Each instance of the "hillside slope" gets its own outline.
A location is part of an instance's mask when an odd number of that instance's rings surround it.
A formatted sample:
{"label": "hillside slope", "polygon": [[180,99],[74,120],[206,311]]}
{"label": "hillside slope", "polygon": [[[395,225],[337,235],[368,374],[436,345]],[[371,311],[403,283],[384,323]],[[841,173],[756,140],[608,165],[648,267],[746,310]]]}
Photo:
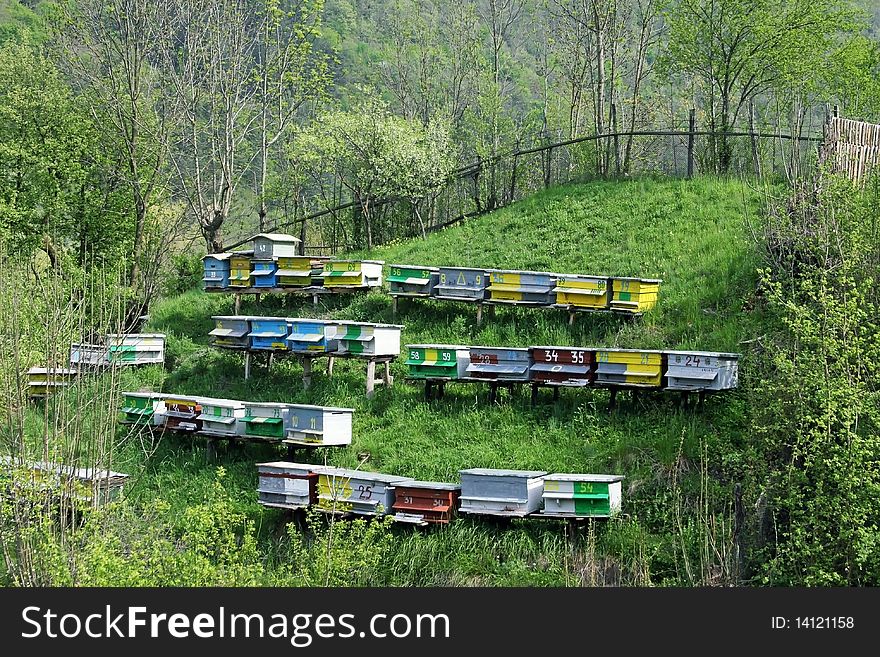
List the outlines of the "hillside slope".
{"label": "hillside slope", "polygon": [[[406,382],[403,357],[393,365],[394,385],[365,400],[363,363],[342,361],[331,380],[319,371],[308,391],[302,387],[300,366],[292,359],[278,361],[269,373],[259,364],[248,382],[243,380],[242,356],[208,347],[211,315],[232,313],[232,298],[193,291],[155,304],[148,329],[169,334],[167,372],[156,368],[124,373],[126,387],[222,397],[355,407],[354,444],[314,455],[334,465],[353,466],[363,457],[367,469],[427,479],[456,480],[458,469],[477,466],[625,474],[624,519],[573,534],[561,523],[525,520],[502,526],[465,518],[446,528],[425,532],[395,526],[391,551],[369,583],[404,585],[482,584],[689,583],[680,561],[691,548],[698,550],[709,522],[725,521],[728,482],[723,467],[749,435],[743,421],[743,390],[709,400],[702,410],[681,410],[676,395],[623,396],[618,411],[607,412],[608,391],[565,390],[556,404],[547,396],[532,410],[526,390],[489,406],[485,386],[449,385],[445,399],[426,403],[420,386]],[[658,306],[639,321],[607,316],[582,316],[569,328],[563,311],[498,308],[477,328],[474,307],[445,302],[403,301],[396,322],[405,325],[403,343],[436,342],[514,346],[541,344],[676,348],[742,352],[741,381],[745,389],[749,380],[748,340],[760,334],[763,318],[755,298],[757,255],[748,225],[760,215],[765,194],[731,180],[599,182],[552,189],[511,207],[421,239],[383,247],[365,255],[392,263],[447,264],[657,277],[664,279]],[[215,479],[215,468],[205,463],[203,441],[168,435],[149,450],[120,430],[123,448],[114,467],[138,473],[130,497],[147,506],[160,494],[177,514],[206,497]],[[260,527],[260,550],[272,571],[285,516],[257,505],[255,463],[284,456],[279,448],[250,445],[218,455],[227,473],[224,483],[236,506]],[[242,303],[243,314],[335,317],[383,322],[392,321],[390,296],[375,292],[313,308],[309,300],[276,297]]]}

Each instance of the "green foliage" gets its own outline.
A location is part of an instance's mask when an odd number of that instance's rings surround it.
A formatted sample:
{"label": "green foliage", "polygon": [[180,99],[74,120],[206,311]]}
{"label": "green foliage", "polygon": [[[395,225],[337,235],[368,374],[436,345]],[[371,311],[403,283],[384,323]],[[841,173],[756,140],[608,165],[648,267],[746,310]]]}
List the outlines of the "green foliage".
{"label": "green foliage", "polygon": [[124,236],[132,229],[124,207],[128,200],[114,171],[114,162],[107,158],[102,134],[93,129],[84,106],[77,101],[54,66],[37,51],[28,46],[9,43],[0,49],[0,169],[7,173],[0,180],[0,240],[25,257],[38,248],[44,248],[55,266],[75,264],[83,266],[96,260],[111,262],[123,254]]}
{"label": "green foliage", "polygon": [[830,585],[878,585],[880,569],[880,503],[880,471],[877,466],[880,453],[880,333],[877,322],[880,298],[876,287],[880,245],[877,217],[880,206],[880,189],[875,183],[862,193],[843,180],[825,180],[819,193],[796,197],[787,212],[778,212],[773,254],[776,266],[764,272],[763,280],[769,305],[782,321],[781,331],[767,347],[767,365],[754,391],[757,400],[755,430],[766,467],[756,471],[767,516],[758,528],[766,562],[757,566],[761,581],[773,584]]}

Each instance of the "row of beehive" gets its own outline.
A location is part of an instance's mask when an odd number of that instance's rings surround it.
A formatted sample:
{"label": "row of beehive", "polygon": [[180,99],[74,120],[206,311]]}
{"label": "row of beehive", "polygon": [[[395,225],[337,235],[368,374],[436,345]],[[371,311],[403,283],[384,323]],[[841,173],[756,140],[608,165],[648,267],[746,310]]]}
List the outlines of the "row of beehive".
{"label": "row of beehive", "polygon": [[203,257],[204,276],[203,280],[206,291],[291,288],[323,287],[329,289],[344,289],[381,287],[383,262],[368,260],[334,260],[324,257],[297,255],[299,239],[292,236],[280,234],[260,234],[253,237],[253,248],[249,250],[212,254]]}
{"label": "row of beehive", "polygon": [[452,267],[425,267],[406,265],[390,265],[389,283],[392,296],[421,297],[463,301],[556,307],[571,310],[611,311],[629,314],[641,314],[656,305],[661,279],[597,276],[543,272]]}
{"label": "row of beehive", "polygon": [[738,381],[738,354],[690,351],[672,351],[544,346],[520,348],[442,345],[407,345],[409,376],[414,379],[534,383],[551,386],[642,387],[684,391],[715,391],[736,388]]}
{"label": "row of beehive", "polygon": [[351,443],[353,409],[269,402],[249,402],[193,396],[185,396],[148,392],[124,392],[121,422],[140,426],[151,426],[163,429],[219,437],[274,441],[292,445],[316,447],[346,445]]}
{"label": "row of beehive", "polygon": [[165,334],[108,334],[106,344],[94,344],[76,343],[71,345],[69,361],[70,368],[31,367],[27,372],[28,378],[29,396],[33,398],[44,398],[57,390],[68,386],[75,377],[84,372],[91,372],[91,368],[152,364],[163,364],[165,357]]}
{"label": "row of beehive", "polygon": [[536,514],[543,517],[566,518],[610,517],[621,510],[621,475],[574,474],[476,468],[459,471],[460,483],[421,481],[394,475],[316,465],[285,462],[258,463],[260,504],[271,507],[298,509],[314,506],[326,512],[374,516],[393,514],[395,520],[415,524],[448,523],[457,512],[478,515],[522,517]]}
{"label": "row of beehive", "polygon": [[250,350],[288,351],[296,353],[339,355],[393,356],[400,353],[400,337],[403,326],[336,320],[243,316],[214,316],[215,327],[210,333],[213,345],[224,348]]}
{"label": "row of beehive", "polygon": [[[129,475],[112,471],[93,468],[79,468],[61,463],[25,461],[7,456],[0,456],[0,480],[10,481],[14,479],[15,486],[27,485],[32,491],[47,491],[58,496],[65,496],[76,506],[86,506],[97,507],[114,500],[119,496]],[[28,481],[22,481],[21,476],[12,475],[26,472]]]}

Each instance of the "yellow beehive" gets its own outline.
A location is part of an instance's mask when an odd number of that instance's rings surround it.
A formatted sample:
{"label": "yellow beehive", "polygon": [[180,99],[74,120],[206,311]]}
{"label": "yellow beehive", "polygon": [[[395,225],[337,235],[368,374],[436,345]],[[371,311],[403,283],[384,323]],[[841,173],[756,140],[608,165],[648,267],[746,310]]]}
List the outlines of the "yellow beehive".
{"label": "yellow beehive", "polygon": [[308,256],[294,256],[290,257],[277,257],[278,268],[276,274],[278,283],[282,286],[308,286],[311,284],[313,265],[312,258]]}
{"label": "yellow beehive", "polygon": [[650,350],[609,349],[596,351],[597,368],[596,373],[596,383],[618,386],[639,387],[660,387],[662,382],[662,376],[664,369],[662,352]]}
{"label": "yellow beehive", "polygon": [[230,270],[229,287],[241,287],[245,288],[251,286],[251,260],[249,256],[237,254],[230,257]]}
{"label": "yellow beehive", "polygon": [[641,313],[653,308],[657,301],[661,279],[648,279],[617,277],[612,279],[612,297],[610,303],[611,309],[622,312]]}
{"label": "yellow beehive", "polygon": [[608,279],[602,277],[578,275],[568,275],[560,274],[554,291],[556,295],[556,305],[559,306],[600,310],[607,309],[609,305],[608,290]]}

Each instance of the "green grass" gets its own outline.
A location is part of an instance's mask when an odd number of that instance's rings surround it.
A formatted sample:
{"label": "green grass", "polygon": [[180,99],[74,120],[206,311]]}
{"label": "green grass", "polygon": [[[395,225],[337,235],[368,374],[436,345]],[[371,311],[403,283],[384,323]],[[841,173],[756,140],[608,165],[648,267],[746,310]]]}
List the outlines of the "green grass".
{"label": "green grass", "polygon": [[[485,385],[448,384],[445,399],[425,403],[421,386],[407,382],[403,357],[393,364],[394,385],[367,401],[364,394],[364,363],[342,360],[331,379],[319,369],[309,390],[303,388],[300,366],[293,359],[277,361],[269,372],[259,363],[245,382],[241,355],[207,346],[212,314],[232,314],[232,297],[193,291],[155,304],[147,329],[168,334],[168,372],[153,368],[126,373],[128,389],[145,385],[168,392],[240,399],[321,404],[356,408],[352,446],[320,450],[312,458],[341,466],[354,466],[366,455],[365,468],[418,478],[456,481],[459,468],[494,467],[624,474],[624,520],[598,525],[594,537],[552,521],[523,520],[507,524],[466,518],[430,532],[395,526],[395,549],[374,583],[413,585],[479,584],[558,585],[598,582],[679,583],[683,578],[677,566],[675,526],[669,513],[680,483],[685,498],[692,501],[698,488],[701,447],[720,458],[747,442],[746,399],[742,390],[709,399],[702,410],[681,410],[676,395],[621,395],[619,409],[609,414],[606,390],[564,390],[555,405],[545,392],[537,408],[530,408],[527,387],[490,406]],[[579,316],[572,327],[563,311],[498,307],[477,328],[473,305],[403,299],[397,319],[392,318],[390,297],[380,293],[335,299],[314,309],[309,298],[275,297],[242,303],[243,314],[332,317],[404,324],[403,344],[428,342],[517,346],[540,344],[673,348],[742,352],[741,387],[749,386],[749,340],[761,334],[765,318],[755,297],[757,253],[747,225],[760,216],[768,189],[756,191],[739,182],[702,179],[691,181],[643,181],[595,183],[554,188],[516,205],[421,238],[357,254],[396,263],[475,266],[662,278],[659,304],[640,320],[601,315]],[[203,440],[166,435],[149,456],[138,439],[126,437],[114,469],[137,473],[128,495],[145,506],[160,495],[179,511],[204,499],[216,472],[205,460]],[[259,526],[260,544],[270,569],[284,515],[257,504],[255,462],[283,457],[282,449],[262,444],[220,449],[220,457],[235,504]],[[728,472],[713,472],[724,501]]]}

